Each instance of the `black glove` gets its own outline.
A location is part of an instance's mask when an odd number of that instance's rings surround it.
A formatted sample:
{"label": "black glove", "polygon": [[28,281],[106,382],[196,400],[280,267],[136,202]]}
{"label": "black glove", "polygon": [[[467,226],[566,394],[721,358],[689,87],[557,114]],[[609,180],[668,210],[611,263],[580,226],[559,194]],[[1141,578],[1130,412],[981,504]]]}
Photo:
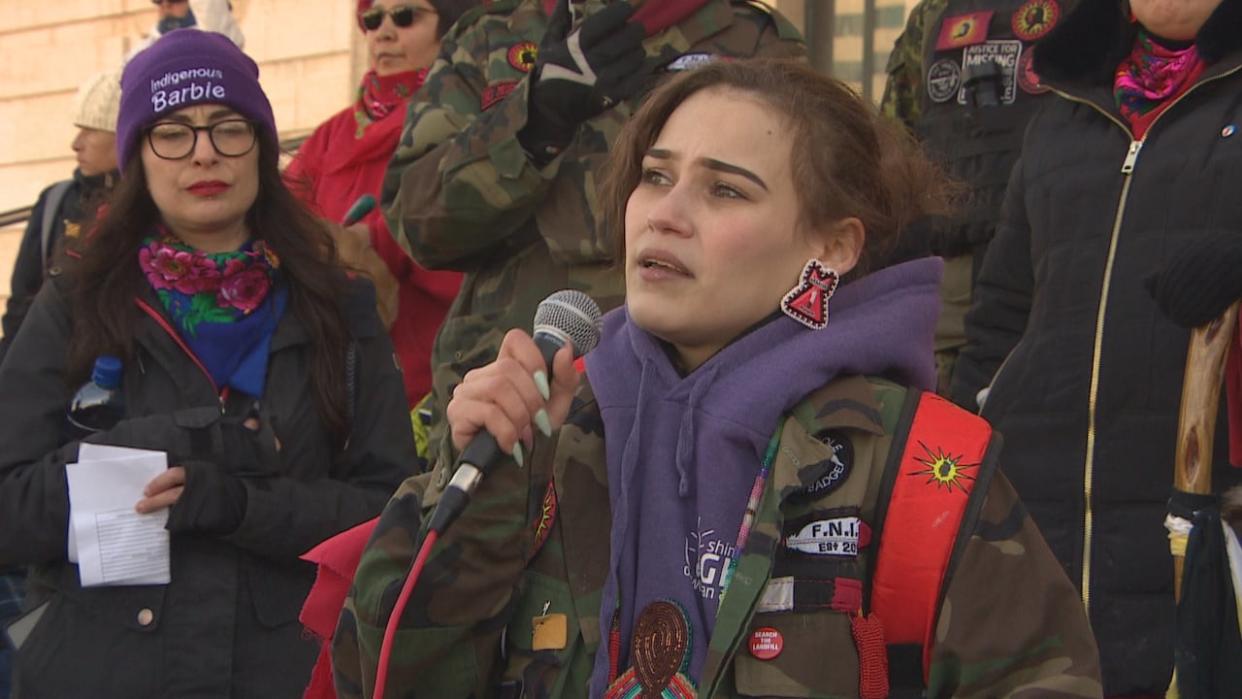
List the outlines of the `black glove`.
{"label": "black glove", "polygon": [[1220,316],[1230,304],[1242,297],[1242,233],[1224,231],[1212,234],[1183,247],[1171,255],[1163,270],[1145,279],[1145,286],[1163,313],[1177,324],[1189,328],[1198,327]]}
{"label": "black glove", "polygon": [[634,94],[646,83],[646,77],[641,69],[645,56],[642,44],[646,32],[640,23],[628,21],[635,9],[628,2],[618,1],[588,17],[571,33],[570,0],[559,0],[541,43],[530,89],[527,122],[518,135],[519,141],[540,167],[553,159],[571,142],[578,125]]}
{"label": "black glove", "polygon": [[171,509],[166,529],[174,533],[191,532],[208,535],[225,535],[235,532],[244,518],[248,500],[243,478],[259,478],[275,475],[279,467],[278,446],[269,421],[262,420],[260,406],[256,401],[247,415],[223,417],[211,427],[200,431],[199,447],[210,444],[209,451],[200,452],[196,458],[179,463],[186,470],[186,482],[182,495]]}
{"label": "black glove", "polygon": [[212,462],[190,461],[179,464],[186,471],[186,482],[181,496],[171,508],[165,528],[172,533],[194,533],[217,536],[227,535],[237,530],[243,520],[247,503],[246,489],[241,479],[224,471]]}

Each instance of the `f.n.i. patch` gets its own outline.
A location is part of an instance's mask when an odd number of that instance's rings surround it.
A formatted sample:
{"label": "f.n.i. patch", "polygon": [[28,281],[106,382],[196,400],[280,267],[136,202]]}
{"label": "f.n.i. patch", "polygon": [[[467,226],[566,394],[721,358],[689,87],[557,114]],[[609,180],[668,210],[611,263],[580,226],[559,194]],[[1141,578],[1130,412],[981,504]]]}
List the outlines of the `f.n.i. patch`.
{"label": "f.n.i. patch", "polygon": [[812,521],[803,526],[798,532],[786,538],[784,547],[788,550],[818,556],[856,557],[860,548],[866,547],[870,543],[871,533],[870,527],[857,516],[845,516]]}

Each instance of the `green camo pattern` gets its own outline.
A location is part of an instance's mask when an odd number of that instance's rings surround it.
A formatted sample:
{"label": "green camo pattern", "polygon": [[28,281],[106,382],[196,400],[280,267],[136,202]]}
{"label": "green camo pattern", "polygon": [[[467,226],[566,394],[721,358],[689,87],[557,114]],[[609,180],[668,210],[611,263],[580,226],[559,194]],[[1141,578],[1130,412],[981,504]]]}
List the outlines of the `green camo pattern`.
{"label": "green camo pattern", "polygon": [[948,0],[923,0],[912,9],[903,32],[896,40],[887,65],[886,71],[888,76],[880,107],[882,113],[891,118],[901,120],[912,132],[920,117],[924,79],[924,48],[931,39],[927,34],[935,28],[939,17],[948,5]]}
{"label": "green camo pattern", "polygon": [[[493,361],[505,332],[514,327],[529,328],[537,304],[556,289],[575,288],[590,294],[605,311],[622,303],[623,278],[613,259],[614,236],[602,222],[596,191],[597,177],[619,132],[640,97],[621,104],[581,125],[570,147],[541,170],[530,161],[515,137],[526,121],[528,74],[511,63],[509,50],[524,43],[539,44],[547,23],[541,0],[498,0],[470,11],[447,34],[425,84],[412,101],[399,145],[387,171],[382,199],[390,230],[403,248],[422,266],[433,269],[456,269],[467,275],[436,339],[433,354],[433,444],[451,391],[468,370]],[[798,31],[784,18],[757,3],[713,0],[687,19],[645,41],[650,64],[659,67],[688,52],[733,57],[805,57],[805,49]],[[604,0],[587,0],[583,5],[587,14],[600,10]],[[502,90],[511,90],[506,98],[495,100]]]}
{"label": "green camo pattern", "polygon": [[[550,438],[538,437],[525,469],[509,461],[498,466],[480,487],[467,510],[435,548],[399,626],[389,677],[390,697],[499,697],[501,685],[521,686],[526,697],[554,699],[584,698],[595,655],[603,636],[599,625],[600,597],[609,563],[609,502],[602,421],[589,386],[581,386],[568,422]],[[782,421],[780,445],[752,533],[721,605],[702,675],[699,696],[853,697],[858,693],[858,661],[847,615],[831,611],[756,611],[757,602],[771,576],[785,521],[814,512],[854,506],[863,520],[872,523],[894,435],[905,433],[909,391],[888,382],[854,377],[837,380],[806,398]],[[997,470],[986,488],[977,488],[972,498],[986,498],[944,596],[935,632],[927,697],[1100,697],[1098,653],[1079,599],[1007,481]],[[419,523],[438,499],[434,474],[452,469],[452,453],[443,452],[434,472],[409,479],[389,503],[363,557],[334,642],[334,666],[339,697],[350,699],[370,696],[384,625],[422,535]],[[854,465],[843,484],[811,497],[793,497],[823,476],[832,448],[813,436],[826,430],[845,435],[853,445]],[[569,635],[564,649],[532,651],[532,620],[546,611],[567,616]],[[775,661],[751,658],[744,645],[752,629],[771,624],[785,630],[785,649]],[[560,507],[545,544],[536,548],[536,533],[549,480],[554,483]],[[848,571],[866,584],[869,549],[863,548]]]}

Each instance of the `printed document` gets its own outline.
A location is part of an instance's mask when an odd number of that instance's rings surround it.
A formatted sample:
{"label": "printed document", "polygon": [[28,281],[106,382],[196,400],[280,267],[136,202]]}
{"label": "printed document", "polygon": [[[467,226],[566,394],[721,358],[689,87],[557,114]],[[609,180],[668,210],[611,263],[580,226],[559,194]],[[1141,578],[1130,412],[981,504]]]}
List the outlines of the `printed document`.
{"label": "printed document", "polygon": [[165,526],[168,515],[168,508],[149,514],[138,514],[133,507],[143,496],[143,487],[167,468],[167,456],[165,452],[86,444],[80,446],[78,463],[66,465],[70,505],[68,546],[69,560],[78,562],[81,586],[166,584],[170,582],[170,538]]}

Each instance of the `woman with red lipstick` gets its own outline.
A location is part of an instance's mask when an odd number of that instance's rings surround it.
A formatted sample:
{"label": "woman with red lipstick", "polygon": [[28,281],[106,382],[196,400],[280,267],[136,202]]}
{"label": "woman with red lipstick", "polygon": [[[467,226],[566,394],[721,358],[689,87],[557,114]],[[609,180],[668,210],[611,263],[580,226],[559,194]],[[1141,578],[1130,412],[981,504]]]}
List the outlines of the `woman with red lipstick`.
{"label": "woman with red lipstick", "polygon": [[[567,348],[556,356],[549,386],[540,351],[523,330],[509,331],[496,362],[467,373],[446,409],[452,435],[430,479],[409,479],[386,508],[359,567],[337,634],[335,662],[340,696],[368,697],[386,627],[395,624],[386,696],[673,697],[1100,696],[1096,648],[1075,592],[996,466],[999,444],[986,424],[934,395],[932,340],[938,306],[939,259],[875,269],[904,224],[941,210],[937,176],[911,143],[845,86],[795,63],[714,62],[656,88],[619,135],[600,202],[621,243],[627,303],[604,317],[601,341],[585,358],[586,381],[581,381]],[[403,614],[393,608],[410,561],[430,537],[425,516],[458,496],[444,489],[458,452],[485,429],[511,457],[490,470],[457,520],[435,541]]]}
{"label": "woman with red lipstick", "polygon": [[[337,263],[329,232],[288,191],[278,171],[278,133],[254,63],[223,35],[182,29],[166,35],[128,64],[123,75],[116,145],[122,178],[83,258],[43,286],[0,374],[0,563],[31,566],[26,606],[39,619],[17,652],[17,697],[297,697],[306,683],[318,646],[304,637],[296,616],[315,571],[297,557],[319,541],[375,516],[415,459],[401,380],[368,283],[349,280]],[[164,585],[85,587],[65,548],[70,507],[64,464],[76,461],[79,443],[65,422],[66,403],[101,354],[122,358],[125,415],[118,423],[86,438],[90,442],[163,451],[170,467],[133,495],[137,513],[161,518],[171,535],[171,583]]]}
{"label": "woman with red lipstick", "polygon": [[[284,174],[291,187],[312,209],[330,221],[339,222],[359,196],[370,194],[378,201],[386,167],[396,148],[411,96],[418,90],[440,48],[441,38],[463,13],[480,0],[359,0],[357,19],[365,35],[370,69],[363,79],[355,102],[318,127],[299,151]],[[394,240],[378,208],[352,227],[334,230],[344,262],[366,273],[376,283],[381,317],[387,328],[402,366],[408,405],[413,408],[431,389],[430,351],[435,335],[457,292],[462,274],[451,271],[429,271],[412,260]]]}

